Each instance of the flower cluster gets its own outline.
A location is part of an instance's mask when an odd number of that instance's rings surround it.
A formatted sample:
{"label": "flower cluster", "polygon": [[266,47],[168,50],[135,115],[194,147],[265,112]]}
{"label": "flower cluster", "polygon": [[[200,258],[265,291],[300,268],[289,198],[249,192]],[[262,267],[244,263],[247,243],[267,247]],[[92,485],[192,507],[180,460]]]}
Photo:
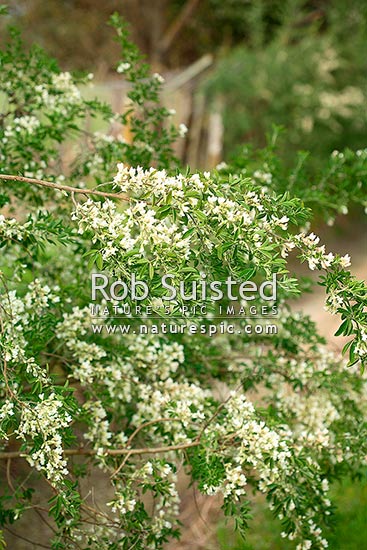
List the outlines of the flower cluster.
{"label": "flower cluster", "polygon": [[29,134],[32,134],[39,128],[40,124],[39,120],[34,116],[28,116],[27,115],[20,117],[15,117],[13,121],[13,125],[9,125],[5,127],[3,141],[7,144],[8,138],[12,137],[16,134],[22,134],[22,132]]}
{"label": "flower cluster", "polygon": [[68,72],[51,75],[51,81],[49,85],[43,84],[36,85],[34,89],[39,99],[39,105],[46,108],[46,110],[55,111],[65,116],[67,116],[72,106],[82,104],[82,97],[79,89],[75,84],[72,75]]}
{"label": "flower cluster", "polygon": [[28,462],[38,470],[44,471],[47,478],[55,484],[60,483],[68,473],[66,460],[63,456],[63,444],[60,432],[71,424],[73,420],[69,413],[65,410],[63,401],[58,398],[55,394],[51,393],[48,397],[43,394],[38,395],[39,400],[36,404],[29,403],[25,404],[22,410],[19,426],[16,432],[18,437],[26,441],[30,438],[34,439],[41,438],[41,444],[36,449],[32,450],[28,458]]}
{"label": "flower cluster", "polygon": [[320,238],[313,233],[308,235],[304,233],[294,236],[294,241],[298,246],[307,248],[307,259],[310,270],[321,269],[326,269],[332,266],[338,266],[342,269],[345,269],[351,265],[351,259],[348,253],[341,257],[337,257],[332,253],[326,253],[324,244],[319,246]]}

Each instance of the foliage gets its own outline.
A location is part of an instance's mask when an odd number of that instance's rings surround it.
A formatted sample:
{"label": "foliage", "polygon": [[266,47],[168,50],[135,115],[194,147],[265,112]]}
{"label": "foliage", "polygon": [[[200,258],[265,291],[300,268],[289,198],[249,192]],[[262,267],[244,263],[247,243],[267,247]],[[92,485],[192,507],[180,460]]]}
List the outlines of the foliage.
{"label": "foliage", "polygon": [[[51,548],[161,549],[166,541],[179,535],[178,471],[181,464],[204,494],[222,493],[224,514],[235,517],[239,531],[245,532],[249,514],[248,487],[265,494],[270,508],[283,525],[284,533],[301,550],[328,546],[321,530],[333,510],[328,495],[329,480],[362,469],[366,456],[366,385],[357,362],[366,363],[366,288],[349,273],[350,258],[327,252],[316,235],[304,228],[312,222],[312,212],[298,196],[270,191],[252,171],[191,173],[177,168],[170,147],[179,132],[169,126],[169,112],[159,106],[160,75],[150,77],[135,47],[128,43],[125,25],[115,16],[112,22],[123,50],[117,72],[124,72],[131,84],[130,98],[134,108],[118,117],[98,101],[84,101],[74,76],[64,73],[37,48],[25,54],[17,33],[0,57],[2,106],[0,129],[3,214],[0,218],[1,270],[1,378],[0,395],[1,460],[25,460],[34,476],[4,480],[5,493],[0,500],[0,524],[6,529],[31,508],[45,513],[32,494],[35,473],[51,491],[47,510],[55,529]],[[210,281],[262,281],[277,274],[278,300],[266,302],[279,310],[276,333],[267,334],[268,319],[248,314],[246,299],[240,304],[247,312],[233,330],[229,319],[216,319],[215,302],[204,296],[178,296],[165,318],[161,310],[165,291],[160,277],[171,272],[187,287],[204,282],[203,272]],[[290,275],[286,258],[292,250],[313,269],[322,272],[328,309],[342,318],[340,333],[350,336],[348,370],[341,358],[328,351],[310,318],[289,309],[286,299],[300,291],[300,284]],[[160,320],[145,319],[150,334],[138,333],[142,320],[133,316],[123,336],[115,312],[98,324],[90,307],[90,271],[92,267],[132,287],[133,276],[149,283],[151,293],[138,304],[151,309]],[[103,510],[88,504],[81,480],[97,465],[109,481]],[[94,116],[113,123],[131,124],[134,139],[131,144],[107,134],[90,134],[84,130],[84,119]],[[346,189],[338,198],[339,211],[350,194]],[[261,390],[261,398],[251,400],[248,390]],[[256,295],[250,305],[260,309],[264,302]],[[178,324],[189,327],[184,332],[169,330]],[[227,308],[234,299],[230,295],[221,302]],[[182,310],[183,304],[192,310],[189,319]],[[134,306],[134,297],[127,295],[126,304]],[[103,308],[117,304],[100,300]],[[205,304],[207,316],[199,309],[192,308]]]}
{"label": "foliage", "polygon": [[[330,548],[334,550],[358,550],[367,545],[366,519],[365,508],[367,501],[367,490],[366,475],[362,479],[350,480],[345,480],[341,483],[337,482],[331,487],[331,495],[338,508],[335,515],[335,524],[331,525],[330,532],[328,536]],[[270,547],[274,550],[292,550],[292,543],[284,540],[281,536],[281,531],[277,522],[273,519],[264,502],[258,499],[254,503],[254,517],[245,541],[238,535],[230,533],[228,527],[220,526],[219,533],[220,548],[224,550],[266,550]]]}
{"label": "foliage", "polygon": [[[27,53],[23,50],[18,31],[11,29],[12,39],[0,56],[2,103],[1,127],[3,135],[1,157],[3,171],[10,173],[22,172],[25,176],[42,178],[61,183],[67,175],[69,181],[75,181],[92,176],[97,183],[103,183],[112,179],[113,167],[122,158],[135,165],[137,157],[143,166],[158,164],[163,167],[174,162],[169,144],[178,134],[171,124],[167,129],[162,126],[162,120],[170,116],[168,110],[158,105],[157,94],[162,82],[159,74],[147,79],[147,69],[135,47],[127,49],[125,63],[119,64],[118,72],[124,72],[127,81],[134,84],[134,88],[127,95],[134,109],[130,108],[122,115],[113,113],[111,107],[96,100],[86,101],[77,86],[93,78],[91,74],[84,78],[73,79],[68,72],[60,72],[54,60],[50,59],[36,45]],[[87,132],[85,122],[88,117],[99,117],[107,133],[111,124],[116,126],[117,136]],[[62,142],[67,144],[71,141],[69,154],[71,158],[67,166],[63,167],[61,156]],[[133,141],[128,144],[118,131],[129,120]],[[122,24],[119,28],[118,40],[122,49],[126,48],[126,29]],[[23,195],[29,188],[20,186],[18,195]],[[40,204],[39,190],[32,198]],[[117,24],[117,19],[113,18],[110,23]],[[58,175],[60,170],[64,170],[66,174]]]}
{"label": "foliage", "polygon": [[[363,148],[365,144],[366,122],[366,68],[364,52],[367,33],[365,5],[357,2],[348,3],[340,2],[328,7],[313,24],[297,25],[297,19],[294,15],[303,3],[293,1],[293,9],[281,11],[282,17],[276,30],[269,34],[261,19],[257,21],[254,31],[255,38],[250,46],[243,45],[224,54],[207,86],[210,96],[221,96],[223,103],[225,131],[225,144],[227,155],[238,144],[251,141],[255,146],[264,146],[266,134],[274,123],[285,127],[287,131],[287,140],[279,153],[290,165],[297,150],[302,149],[312,152],[310,161],[315,169],[320,169],[324,156],[335,150],[343,149],[346,142],[353,149]],[[307,12],[303,12],[307,23]]]}
{"label": "foliage", "polygon": [[[229,45],[258,43],[264,35],[272,37],[286,13],[291,13],[296,21],[314,12],[314,7],[295,6],[294,0],[283,1],[279,0],[227,0],[223,2],[219,0],[203,0],[196,2],[188,0],[126,0],[122,3],[118,0],[107,0],[102,4],[97,0],[69,0],[65,2],[50,0],[46,3],[41,0],[9,0],[9,17],[12,23],[22,29],[27,44],[36,41],[40,43],[60,61],[62,67],[70,69],[99,68],[102,73],[112,69],[117,52],[107,25],[100,24],[116,10],[131,24],[135,41],[151,61],[158,59],[166,67],[185,66],[195,61],[203,54],[216,52]],[[195,3],[195,9],[169,47],[160,53],[162,41],[169,29],[176,24],[187,5]]]}
{"label": "foliage", "polygon": [[311,209],[314,215],[327,222],[328,225],[333,225],[338,215],[346,215],[349,207],[358,211],[361,207],[367,212],[367,149],[352,150],[347,148],[342,151],[334,150],[329,157],[325,157],[322,166],[315,175],[312,163],[312,157],[309,152],[299,151],[289,167],[281,152],[285,141],[281,128],[274,126],[266,147],[262,149],[247,145],[243,146],[232,155],[227,163],[222,163],[218,166],[222,175],[234,173],[247,177],[249,173],[253,174],[256,182],[264,188],[282,194],[287,191],[296,196],[302,198],[304,204]]}

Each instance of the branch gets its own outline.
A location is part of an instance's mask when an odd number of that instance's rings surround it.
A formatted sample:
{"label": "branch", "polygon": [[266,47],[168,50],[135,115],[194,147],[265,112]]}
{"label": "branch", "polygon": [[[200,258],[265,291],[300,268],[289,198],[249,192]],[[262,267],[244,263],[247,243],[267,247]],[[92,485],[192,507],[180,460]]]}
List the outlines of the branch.
{"label": "branch", "polygon": [[180,419],[168,417],[161,417],[163,418],[154,419],[143,424],[136,428],[135,430],[130,436],[126,444],[129,447],[131,443],[134,438],[141,430],[154,424],[160,422],[165,422],[180,421]]}
{"label": "branch", "polygon": [[[106,449],[103,454],[110,456],[119,456],[127,454],[131,455],[146,454],[152,454],[163,453],[172,451],[176,451],[198,446],[200,445],[200,441],[193,441],[193,442],[170,446],[166,446],[149,448],[143,448],[129,449],[125,448],[121,449]],[[97,455],[98,451],[94,449],[88,449],[81,448],[77,449],[64,449],[64,456],[77,456],[75,455],[93,456]],[[20,451],[0,452],[0,460],[15,458],[27,458],[29,455]]]}
{"label": "branch", "polygon": [[181,31],[185,24],[199,4],[200,0],[188,0],[177,17],[170,26],[165,34],[163,38],[158,46],[159,53],[162,54],[166,52],[170,47],[173,42],[177,36]]}
{"label": "branch", "polygon": [[40,548],[44,548],[50,550],[51,550],[51,546],[47,546],[39,542],[35,542],[35,541],[25,537],[25,536],[18,534],[20,533],[15,532],[8,527],[9,526],[4,525],[3,527],[12,535],[30,544],[34,547],[37,546]]}
{"label": "branch", "polygon": [[20,176],[10,175],[4,174],[0,174],[0,180],[6,180],[29,183],[36,185],[45,187],[57,190],[64,191],[76,194],[90,195],[94,195],[122,200],[129,202],[129,198],[118,193],[111,193],[99,191],[91,189],[83,189],[54,183],[42,180]]}

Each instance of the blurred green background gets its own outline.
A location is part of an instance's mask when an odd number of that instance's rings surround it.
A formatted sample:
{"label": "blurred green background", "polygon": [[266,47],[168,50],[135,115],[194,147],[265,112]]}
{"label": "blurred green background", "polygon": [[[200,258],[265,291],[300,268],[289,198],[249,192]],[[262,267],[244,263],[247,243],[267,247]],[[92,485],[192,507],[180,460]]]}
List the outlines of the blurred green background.
{"label": "blurred green background", "polygon": [[[285,162],[291,165],[296,150],[303,149],[312,152],[310,163],[316,170],[333,150],[348,147],[353,149],[364,148],[366,144],[367,42],[367,2],[358,0],[122,0],[9,0],[10,16],[2,20],[0,28],[2,41],[6,35],[5,28],[9,22],[21,27],[27,43],[36,41],[58,59],[63,68],[93,71],[101,82],[112,77],[118,54],[107,20],[114,11],[119,11],[131,23],[132,35],[154,69],[167,74],[175,74],[207,54],[212,54],[214,62],[195,88],[195,93],[204,94],[206,105],[220,111],[223,127],[222,133],[221,156],[227,158],[244,142],[264,147],[267,135],[273,124],[284,126],[287,136],[279,151]],[[185,122],[190,126],[190,115]],[[174,104],[180,100],[173,97]]]}
{"label": "blurred green background", "polygon": [[[330,550],[361,550],[367,548],[367,474],[362,480],[351,481],[345,480],[339,483],[335,483],[331,490],[332,501],[337,504],[337,508],[334,519],[334,527],[326,533]],[[254,504],[253,515],[247,540],[244,541],[223,525],[219,528],[218,535],[221,550],[291,550],[295,545],[280,536],[281,530],[280,522],[275,521],[267,508],[266,503],[257,499]]]}

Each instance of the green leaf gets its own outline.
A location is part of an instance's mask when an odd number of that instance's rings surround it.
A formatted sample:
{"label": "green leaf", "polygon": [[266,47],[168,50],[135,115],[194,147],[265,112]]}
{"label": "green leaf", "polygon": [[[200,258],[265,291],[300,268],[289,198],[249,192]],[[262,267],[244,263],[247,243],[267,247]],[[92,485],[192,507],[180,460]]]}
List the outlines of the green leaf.
{"label": "green leaf", "polygon": [[204,213],[199,210],[196,210],[195,212],[195,216],[201,221],[205,222],[207,221],[207,217]]}
{"label": "green leaf", "polygon": [[191,236],[196,230],[196,228],[194,227],[189,229],[182,235],[182,239],[185,239]]}
{"label": "green leaf", "polygon": [[[10,202],[10,197],[8,195],[4,194],[0,194],[0,208],[1,208]],[[1,16],[1,11],[0,14]],[[1,6],[0,8],[1,10]]]}
{"label": "green leaf", "polygon": [[96,255],[95,262],[98,269],[102,270],[103,266],[103,260],[101,252]]}
{"label": "green leaf", "polygon": [[334,336],[347,335],[348,333],[349,321],[347,318],[339,327],[337,331],[335,332]]}

